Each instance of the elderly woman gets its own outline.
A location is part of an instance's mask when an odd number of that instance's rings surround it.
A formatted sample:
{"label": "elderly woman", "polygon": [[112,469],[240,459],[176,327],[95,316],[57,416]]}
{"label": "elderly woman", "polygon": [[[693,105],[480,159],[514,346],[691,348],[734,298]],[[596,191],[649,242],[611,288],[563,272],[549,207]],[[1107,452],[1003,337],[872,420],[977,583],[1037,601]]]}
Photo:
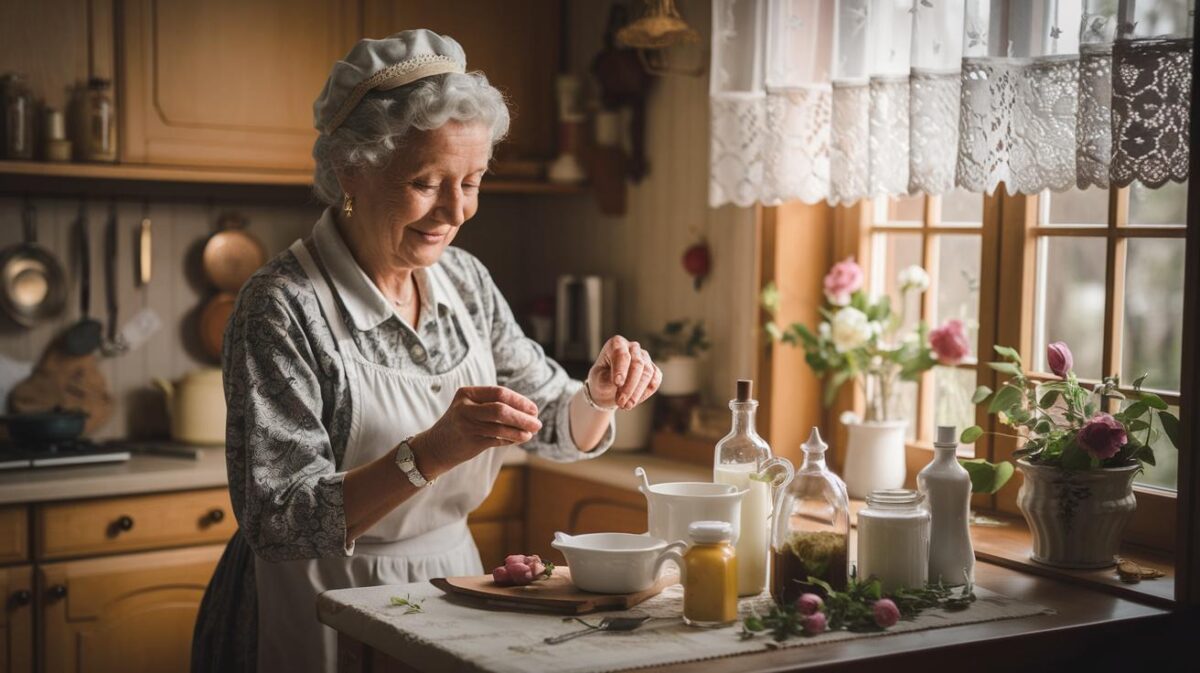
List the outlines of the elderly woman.
{"label": "elderly woman", "polygon": [[612,441],[614,409],[639,405],[657,390],[662,374],[639,345],[616,335],[607,342],[584,382],[573,381],[523,333],[485,268],[472,255],[448,245],[477,210],[479,189],[495,144],[505,134],[510,120],[502,95],[479,73],[465,73],[465,55],[456,41],[423,29],[358,43],[334,68],[314,108],[318,138],[314,147],[316,196],[329,205],[306,240],[297,242],[256,274],[242,291],[225,337],[224,372],[228,410],[227,443],[230,491],[239,524],[204,598],[193,647],[193,670],[333,671],[335,634],[315,621],[315,597],[327,589],[419,581],[438,576],[482,574],[483,568],[465,519],[489,494],[509,444],[560,462],[600,455]]}

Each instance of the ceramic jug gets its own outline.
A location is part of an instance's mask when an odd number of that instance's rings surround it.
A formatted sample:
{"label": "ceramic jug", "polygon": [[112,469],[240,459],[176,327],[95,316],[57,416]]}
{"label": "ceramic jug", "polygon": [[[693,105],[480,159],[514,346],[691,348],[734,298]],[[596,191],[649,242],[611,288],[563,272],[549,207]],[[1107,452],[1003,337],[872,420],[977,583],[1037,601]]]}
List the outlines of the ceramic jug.
{"label": "ceramic jug", "polygon": [[738,539],[741,516],[741,503],[748,490],[740,490],[732,485],[707,482],[671,482],[651,485],[644,469],[638,466],[633,473],[643,481],[637,489],[647,498],[649,536],[663,540],[687,540],[689,524],[698,521],[722,521],[730,523],[733,529],[732,543]]}

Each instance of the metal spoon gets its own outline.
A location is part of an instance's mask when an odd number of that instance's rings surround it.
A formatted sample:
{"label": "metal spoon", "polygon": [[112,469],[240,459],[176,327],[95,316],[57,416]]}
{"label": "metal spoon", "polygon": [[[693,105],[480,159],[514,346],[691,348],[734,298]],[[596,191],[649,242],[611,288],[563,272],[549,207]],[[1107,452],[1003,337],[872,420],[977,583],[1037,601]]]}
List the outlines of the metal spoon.
{"label": "metal spoon", "polygon": [[544,638],[545,644],[557,644],[578,637],[592,633],[604,631],[625,632],[635,630],[651,617],[648,616],[638,616],[634,617],[604,617],[597,626],[592,626],[578,619],[574,620],[585,624],[588,628],[552,637]]}

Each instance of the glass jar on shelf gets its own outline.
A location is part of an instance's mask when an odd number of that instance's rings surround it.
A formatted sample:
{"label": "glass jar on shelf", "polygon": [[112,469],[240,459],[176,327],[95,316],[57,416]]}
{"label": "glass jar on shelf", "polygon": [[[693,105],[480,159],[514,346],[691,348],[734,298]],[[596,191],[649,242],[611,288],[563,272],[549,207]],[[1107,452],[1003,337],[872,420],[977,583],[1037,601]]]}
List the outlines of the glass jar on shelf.
{"label": "glass jar on shelf", "polygon": [[85,161],[100,162],[115,162],[117,158],[117,121],[116,112],[111,92],[111,81],[100,78],[92,78],[88,82],[82,105],[80,124],[80,137],[76,139],[80,147],[80,158]]}
{"label": "glass jar on shelf", "polygon": [[14,160],[31,160],[34,156],[34,128],[35,102],[23,75],[16,73],[6,73],[0,80],[0,88],[3,98],[3,113],[2,158]]}
{"label": "glass jar on shelf", "polygon": [[777,503],[773,519],[771,592],[774,599],[781,604],[791,604],[803,593],[825,593],[820,587],[810,582],[809,577],[821,580],[836,590],[843,590],[847,586],[850,521],[849,500],[845,483],[827,467],[825,456],[828,447],[821,438],[818,428],[814,427],[808,440],[802,445],[804,461]]}

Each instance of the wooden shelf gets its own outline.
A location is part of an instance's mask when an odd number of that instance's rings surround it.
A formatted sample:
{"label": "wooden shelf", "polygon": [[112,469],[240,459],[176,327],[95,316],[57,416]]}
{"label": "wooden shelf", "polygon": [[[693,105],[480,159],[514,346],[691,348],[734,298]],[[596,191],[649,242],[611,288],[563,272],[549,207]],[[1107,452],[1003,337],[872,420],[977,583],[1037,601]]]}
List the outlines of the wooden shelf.
{"label": "wooden shelf", "polygon": [[[312,172],[269,169],[243,169],[122,164],[57,163],[26,161],[0,161],[0,193],[59,194],[94,193],[108,195],[142,195],[148,192],[160,194],[208,193],[210,187],[231,188],[237,193],[247,193],[249,188],[281,189],[290,192],[309,189],[312,184]],[[587,193],[587,186],[582,184],[561,184],[530,180],[491,178],[483,181],[484,194],[562,195]],[[173,189],[164,189],[162,185],[173,185]]]}

